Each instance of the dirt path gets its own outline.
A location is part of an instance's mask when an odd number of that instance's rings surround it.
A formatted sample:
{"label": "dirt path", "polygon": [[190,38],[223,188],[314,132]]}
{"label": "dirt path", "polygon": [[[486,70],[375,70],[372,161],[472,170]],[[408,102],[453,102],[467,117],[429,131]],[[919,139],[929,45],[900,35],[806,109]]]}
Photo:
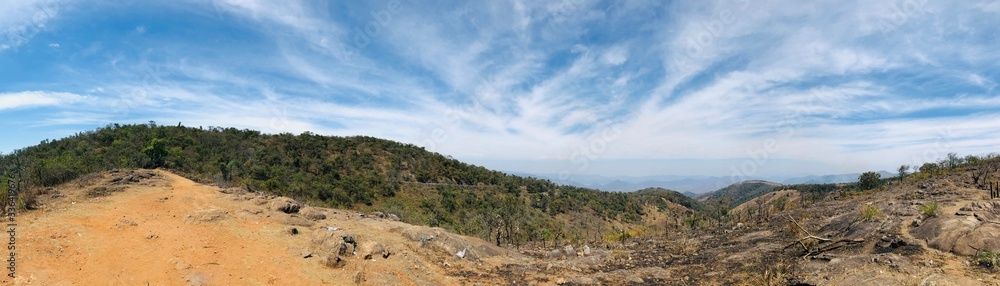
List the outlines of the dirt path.
{"label": "dirt path", "polygon": [[230,212],[237,207],[234,202],[218,201],[218,192],[211,188],[197,185],[189,180],[164,172],[159,180],[153,179],[150,185],[134,187],[127,191],[109,196],[89,199],[79,194],[51,203],[42,211],[27,212],[20,218],[18,264],[17,285],[180,285],[227,284],[254,285],[277,284],[315,284],[323,282],[316,273],[321,267],[290,258],[280,242],[280,229],[275,224],[264,221],[225,220],[210,224],[199,224],[186,221],[187,215],[199,211],[216,209]]}
{"label": "dirt path", "polygon": [[[156,176],[128,186],[122,191],[94,198],[86,194],[94,186],[64,186],[54,189],[46,196],[41,209],[23,213],[18,216],[17,277],[0,279],[3,284],[28,285],[290,285],[353,284],[359,275],[367,274],[362,284],[438,285],[459,283],[438,267],[428,267],[427,250],[416,248],[399,234],[389,235],[388,229],[399,229],[409,226],[398,222],[354,218],[343,211],[311,227],[298,225],[303,234],[293,236],[286,232],[288,215],[269,211],[254,201],[219,192],[218,188],[200,185],[179,176],[163,171],[155,171]],[[304,258],[302,252],[310,246],[309,233],[323,225],[336,225],[355,232],[359,238],[379,238],[383,244],[393,246],[395,257],[378,261],[347,257],[347,267],[334,270],[323,265],[318,257]],[[106,174],[96,181],[108,182],[110,175]],[[61,197],[50,199],[53,193]]]}

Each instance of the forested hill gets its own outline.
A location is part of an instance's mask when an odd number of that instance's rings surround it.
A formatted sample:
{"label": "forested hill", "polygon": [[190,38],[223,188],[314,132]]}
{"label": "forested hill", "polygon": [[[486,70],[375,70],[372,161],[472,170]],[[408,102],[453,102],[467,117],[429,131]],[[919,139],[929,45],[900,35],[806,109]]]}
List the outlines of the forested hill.
{"label": "forested hill", "polygon": [[345,208],[363,211],[382,211],[400,215],[407,222],[444,227],[460,233],[480,236],[506,243],[564,238],[594,234],[597,238],[611,226],[638,225],[652,206],[664,207],[667,201],[696,209],[701,206],[679,193],[667,190],[637,194],[613,193],[560,185],[544,180],[514,176],[461,162],[417,146],[370,137],[328,137],[309,133],[268,135],[257,131],[210,127],[206,129],[177,126],[159,126],[152,122],[141,125],[112,125],[59,140],[48,141],[2,156],[5,192],[7,175],[19,168],[24,184],[38,188],[58,185],[85,174],[117,168],[162,168],[171,170],[200,182],[245,188],[293,198],[315,205]]}
{"label": "forested hill", "polygon": [[721,189],[701,195],[701,199],[705,201],[715,201],[722,202],[732,207],[734,207],[767,193],[774,191],[782,186],[781,184],[766,181],[756,180],[749,180],[736,183]]}

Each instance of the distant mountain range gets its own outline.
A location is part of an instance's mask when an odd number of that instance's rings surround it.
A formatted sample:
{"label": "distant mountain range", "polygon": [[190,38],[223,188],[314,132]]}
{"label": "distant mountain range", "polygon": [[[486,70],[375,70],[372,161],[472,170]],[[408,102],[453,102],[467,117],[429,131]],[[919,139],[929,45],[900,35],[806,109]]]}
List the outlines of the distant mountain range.
{"label": "distant mountain range", "polygon": [[[853,173],[849,174],[830,175],[814,176],[809,176],[790,178],[782,181],[783,184],[814,184],[837,183],[854,182],[858,180],[860,173]],[[898,174],[891,173],[886,171],[879,171],[882,178],[894,177]]]}
{"label": "distant mountain range", "polygon": [[[574,175],[566,179],[560,179],[560,175],[548,174],[533,174],[512,172],[512,174],[549,180],[555,183],[602,190],[606,191],[629,192],[649,188],[663,188],[678,191],[690,197],[696,196],[721,189],[745,180],[761,180],[786,184],[818,184],[856,182],[861,173],[826,175],[815,175],[796,177],[741,178],[736,180],[730,177],[708,176],[686,176],[670,175],[633,177],[627,176],[579,175]],[[879,171],[883,178],[896,176],[895,174],[885,171]]]}

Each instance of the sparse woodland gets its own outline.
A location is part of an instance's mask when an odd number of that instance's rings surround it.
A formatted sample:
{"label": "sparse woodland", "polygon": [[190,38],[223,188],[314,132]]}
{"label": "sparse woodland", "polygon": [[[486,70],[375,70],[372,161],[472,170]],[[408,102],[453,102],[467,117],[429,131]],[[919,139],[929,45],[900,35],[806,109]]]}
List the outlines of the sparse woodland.
{"label": "sparse woodland", "polygon": [[313,205],[398,214],[405,222],[442,227],[461,234],[477,236],[504,245],[575,240],[600,240],[604,234],[640,226],[648,208],[667,211],[669,205],[693,211],[703,208],[700,203],[674,191],[654,189],[636,193],[612,193],[555,184],[546,180],[514,176],[461,162],[417,146],[369,137],[330,137],[308,133],[267,135],[257,131],[215,127],[199,128],[150,124],[112,125],[59,140],[48,141],[2,156],[3,190],[6,194],[6,181],[12,176],[22,183],[20,207],[32,208],[32,198],[46,188],[70,181],[82,175],[118,168],[164,168],[184,175],[198,182],[245,188],[250,191],[291,197]]}

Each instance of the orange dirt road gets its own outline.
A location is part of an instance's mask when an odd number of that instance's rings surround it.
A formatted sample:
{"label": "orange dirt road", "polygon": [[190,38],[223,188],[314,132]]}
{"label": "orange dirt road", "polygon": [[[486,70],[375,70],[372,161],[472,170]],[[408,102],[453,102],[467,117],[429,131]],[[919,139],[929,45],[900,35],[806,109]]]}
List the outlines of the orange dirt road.
{"label": "orange dirt road", "polygon": [[231,216],[244,202],[222,199],[217,188],[203,186],[168,172],[156,171],[159,175],[121,192],[97,198],[87,198],[82,190],[60,190],[67,196],[47,202],[42,209],[19,214],[17,234],[17,266],[15,279],[4,276],[3,282],[19,285],[314,285],[331,283],[330,279],[341,280],[346,273],[335,275],[314,260],[299,259],[293,254],[296,244],[288,241],[288,235],[282,232],[283,226],[264,219],[224,219],[207,223],[190,221],[188,215],[199,211],[222,210]]}

